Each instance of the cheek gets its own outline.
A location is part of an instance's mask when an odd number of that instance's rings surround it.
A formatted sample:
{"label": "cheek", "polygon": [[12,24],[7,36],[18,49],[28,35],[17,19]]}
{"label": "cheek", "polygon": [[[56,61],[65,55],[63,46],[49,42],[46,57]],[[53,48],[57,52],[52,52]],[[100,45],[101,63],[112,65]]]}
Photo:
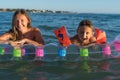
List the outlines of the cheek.
{"label": "cheek", "polygon": [[18,21],[14,21],[14,25],[17,26],[19,26],[19,22]]}
{"label": "cheek", "polygon": [[88,36],[89,38],[93,37],[93,34],[91,34]]}
{"label": "cheek", "polygon": [[29,22],[27,21],[24,22],[27,26]]}
{"label": "cheek", "polygon": [[27,23],[25,23],[25,26],[28,27],[30,25]]}
{"label": "cheek", "polygon": [[89,35],[88,38],[90,39],[92,36]]}

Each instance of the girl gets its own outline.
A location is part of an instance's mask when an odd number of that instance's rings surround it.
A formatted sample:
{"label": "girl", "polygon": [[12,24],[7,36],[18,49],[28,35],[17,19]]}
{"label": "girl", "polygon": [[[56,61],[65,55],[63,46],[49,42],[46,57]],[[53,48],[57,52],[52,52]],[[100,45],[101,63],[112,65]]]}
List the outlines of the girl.
{"label": "girl", "polygon": [[31,20],[27,13],[25,12],[27,11],[20,9],[22,10],[17,10],[14,14],[12,20],[12,29],[11,29],[7,32],[0,36],[0,43],[12,44],[10,45],[15,46],[20,46],[24,44],[31,44],[35,46],[41,46],[45,44],[45,43],[40,32],[39,28],[35,28],[31,26]]}
{"label": "girl", "polygon": [[79,46],[83,46],[93,43],[97,42],[96,41],[96,39],[94,35],[94,28],[92,22],[88,20],[82,20],[79,24],[78,28],[77,29],[77,34],[69,39],[72,41],[70,42]]}

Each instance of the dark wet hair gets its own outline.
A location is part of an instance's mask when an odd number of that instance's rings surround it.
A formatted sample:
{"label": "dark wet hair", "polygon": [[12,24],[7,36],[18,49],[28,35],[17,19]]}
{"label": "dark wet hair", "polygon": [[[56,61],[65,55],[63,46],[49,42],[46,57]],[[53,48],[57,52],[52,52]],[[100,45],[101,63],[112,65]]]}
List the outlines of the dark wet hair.
{"label": "dark wet hair", "polygon": [[82,27],[87,26],[91,28],[93,30],[94,30],[93,23],[89,20],[82,20],[79,24],[78,28],[77,29],[77,33],[80,27]]}

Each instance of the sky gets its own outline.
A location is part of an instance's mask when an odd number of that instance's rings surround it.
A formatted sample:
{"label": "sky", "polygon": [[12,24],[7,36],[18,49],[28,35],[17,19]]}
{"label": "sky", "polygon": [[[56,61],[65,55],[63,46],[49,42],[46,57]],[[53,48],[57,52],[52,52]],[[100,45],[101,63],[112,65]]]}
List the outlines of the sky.
{"label": "sky", "polygon": [[49,10],[58,11],[56,10],[65,11],[77,12],[82,13],[118,13],[119,15],[120,11],[120,0],[1,0],[0,3],[0,8],[13,8],[18,9],[16,8],[30,9],[45,10]]}

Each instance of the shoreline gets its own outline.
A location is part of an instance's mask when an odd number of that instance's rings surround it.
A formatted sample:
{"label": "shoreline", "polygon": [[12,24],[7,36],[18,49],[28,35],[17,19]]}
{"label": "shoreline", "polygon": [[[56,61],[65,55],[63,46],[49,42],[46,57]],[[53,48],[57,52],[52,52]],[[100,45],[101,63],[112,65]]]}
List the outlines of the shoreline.
{"label": "shoreline", "polygon": [[14,12],[19,9],[23,9],[27,11],[27,12],[36,13],[56,13],[69,14],[74,14],[72,13],[79,14],[108,14],[112,15],[110,14],[120,15],[120,13],[102,13],[101,11],[101,13],[87,12],[80,12],[82,13],[78,12],[67,11],[63,11],[55,10],[57,11],[49,10],[43,10],[31,9],[17,8],[18,9],[10,8],[0,8],[0,12]]}
{"label": "shoreline", "polygon": [[[27,12],[38,13],[72,13],[74,12],[66,11],[58,11],[46,10],[42,10],[30,9],[23,9],[27,11]],[[5,8],[0,8],[0,12],[13,12],[17,10],[19,9],[17,9]]]}

